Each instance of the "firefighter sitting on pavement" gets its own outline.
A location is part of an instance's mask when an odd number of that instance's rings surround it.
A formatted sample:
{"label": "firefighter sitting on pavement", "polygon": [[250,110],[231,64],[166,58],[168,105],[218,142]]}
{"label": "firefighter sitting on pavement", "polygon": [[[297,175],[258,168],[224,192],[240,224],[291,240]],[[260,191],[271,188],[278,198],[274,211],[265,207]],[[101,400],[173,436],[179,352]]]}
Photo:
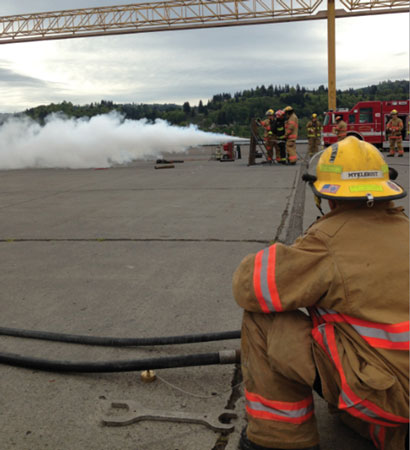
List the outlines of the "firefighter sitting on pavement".
{"label": "firefighter sitting on pavement", "polygon": [[285,112],[282,110],[277,110],[275,116],[276,116],[275,127],[275,133],[279,150],[276,155],[276,161],[281,164],[287,164],[286,149],[286,145],[285,122]]}
{"label": "firefighter sitting on pavement", "polygon": [[274,124],[275,118],[273,109],[270,109],[265,112],[266,119],[262,121],[259,120],[256,122],[264,128],[264,143],[267,151],[267,155],[268,163],[273,163],[273,148],[275,147],[276,139],[274,133]]}
{"label": "firefighter sitting on pavement", "polygon": [[296,114],[291,106],[287,106],[284,108],[286,121],[285,126],[286,145],[286,149],[289,165],[295,165],[297,161],[296,142],[298,135],[298,118]]}
{"label": "firefighter sitting on pavement", "polygon": [[340,116],[335,117],[336,123],[336,127],[333,128],[333,134],[336,134],[337,138],[337,141],[340,141],[344,139],[347,135],[347,126],[346,122],[344,122],[342,117]]}
{"label": "firefighter sitting on pavement", "polygon": [[[330,212],[319,219],[290,246],[277,243],[243,259],[233,275],[233,293],[237,302],[244,310],[241,340],[241,359],[248,423],[241,436],[240,445],[241,450],[286,449],[319,449],[319,439],[314,412],[312,388],[328,402],[330,412],[338,413],[343,422],[368,439],[380,450],[404,450],[409,419],[409,221],[402,208],[395,206],[392,200],[404,197],[407,193],[393,180],[398,173],[388,168],[381,153],[369,143],[350,137],[325,149],[319,159],[315,174],[305,174],[304,180],[309,182],[315,196],[328,200]],[[308,315],[298,308],[307,308]]]}
{"label": "firefighter sitting on pavement", "polygon": [[391,110],[391,118],[387,124],[386,127],[389,139],[390,147],[390,153],[386,156],[394,157],[395,153],[395,149],[397,145],[398,157],[403,157],[404,153],[402,142],[402,136],[403,122],[398,116],[397,110]]}
{"label": "firefighter sitting on pavement", "polygon": [[313,112],[311,119],[306,126],[307,130],[308,144],[308,154],[311,158],[314,154],[318,152],[321,139],[322,126],[317,118],[317,114]]}

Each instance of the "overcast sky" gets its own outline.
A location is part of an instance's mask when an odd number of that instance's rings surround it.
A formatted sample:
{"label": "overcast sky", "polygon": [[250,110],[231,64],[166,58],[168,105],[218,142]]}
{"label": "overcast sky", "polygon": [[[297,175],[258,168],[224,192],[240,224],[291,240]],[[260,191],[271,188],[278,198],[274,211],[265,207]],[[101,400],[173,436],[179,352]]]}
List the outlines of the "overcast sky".
{"label": "overcast sky", "polygon": [[[327,36],[326,19],[300,22],[195,30],[132,34],[120,36],[98,37],[0,45],[0,113],[20,111],[40,104],[57,103],[64,100],[80,104],[110,100],[120,103],[183,103],[188,100],[194,106],[201,100],[205,103],[215,94],[226,92],[232,93],[262,85],[297,85],[312,88],[327,84]],[[336,83],[338,89],[361,87],[387,80],[409,79],[409,14],[387,14],[378,16],[336,20]],[[137,3],[135,1],[119,0],[0,0],[0,16],[36,12]]]}

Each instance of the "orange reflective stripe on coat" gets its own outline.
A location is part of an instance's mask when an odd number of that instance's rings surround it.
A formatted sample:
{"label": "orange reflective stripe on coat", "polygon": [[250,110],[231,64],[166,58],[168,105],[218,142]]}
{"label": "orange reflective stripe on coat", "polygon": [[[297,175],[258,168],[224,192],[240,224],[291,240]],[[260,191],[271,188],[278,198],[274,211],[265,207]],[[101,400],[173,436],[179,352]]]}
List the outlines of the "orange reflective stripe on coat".
{"label": "orange reflective stripe on coat", "polygon": [[372,402],[356,395],[347,383],[346,377],[341,362],[337,348],[334,330],[334,325],[330,323],[323,323],[312,330],[312,335],[315,340],[322,348],[333,362],[340,376],[341,388],[338,403],[338,408],[344,410],[353,416],[364,421],[375,424],[390,427],[395,427],[405,423],[409,423],[409,419],[393,414],[384,410]]}
{"label": "orange reflective stripe on coat", "polygon": [[249,415],[256,418],[261,419],[298,424],[308,421],[314,415],[314,409],[313,398],[311,395],[302,401],[294,402],[275,401],[267,399],[257,394],[245,390],[246,406],[246,410]]}
{"label": "orange reflective stripe on coat", "polygon": [[409,342],[409,321],[393,324],[385,324],[372,322],[359,319],[331,310],[320,308],[312,308],[311,313],[317,317],[317,314],[325,323],[334,322],[345,322],[352,326],[356,331],[371,347],[395,350],[404,350],[408,351],[410,349]]}
{"label": "orange reflective stripe on coat", "polygon": [[262,250],[257,253],[255,259],[253,282],[256,296],[261,308],[264,313],[277,312],[283,310],[277,289],[275,275],[276,251],[276,245],[273,245]]}

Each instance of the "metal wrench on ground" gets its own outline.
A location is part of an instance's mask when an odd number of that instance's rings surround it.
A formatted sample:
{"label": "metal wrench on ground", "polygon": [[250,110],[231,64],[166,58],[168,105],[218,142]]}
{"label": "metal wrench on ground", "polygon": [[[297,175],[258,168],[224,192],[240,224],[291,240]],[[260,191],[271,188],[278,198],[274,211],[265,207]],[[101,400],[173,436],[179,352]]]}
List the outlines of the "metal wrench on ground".
{"label": "metal wrench on ground", "polygon": [[168,421],[186,423],[196,423],[205,425],[215,431],[233,431],[234,425],[226,423],[222,423],[221,420],[225,420],[237,418],[237,414],[230,410],[225,409],[218,412],[204,413],[200,413],[176,411],[152,410],[142,407],[137,401],[112,401],[110,406],[113,408],[122,408],[127,410],[124,414],[116,416],[105,415],[102,420],[103,424],[109,426],[119,426],[128,425],[143,420]]}

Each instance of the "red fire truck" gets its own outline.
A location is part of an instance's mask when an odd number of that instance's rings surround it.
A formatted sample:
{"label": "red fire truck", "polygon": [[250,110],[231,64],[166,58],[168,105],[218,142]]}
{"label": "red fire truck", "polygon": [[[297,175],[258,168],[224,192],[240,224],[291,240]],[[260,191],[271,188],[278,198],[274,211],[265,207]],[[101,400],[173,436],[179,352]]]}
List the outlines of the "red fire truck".
{"label": "red fire truck", "polygon": [[335,118],[340,115],[347,125],[347,135],[356,137],[371,143],[380,149],[389,147],[388,137],[386,133],[386,125],[390,118],[390,114],[393,109],[397,110],[398,116],[403,122],[403,128],[402,132],[404,148],[409,148],[409,108],[410,100],[404,100],[402,101],[365,101],[359,102],[351,109],[339,109],[335,111],[325,112],[323,127],[323,138],[325,146],[333,143],[337,140],[333,130],[336,125]]}

